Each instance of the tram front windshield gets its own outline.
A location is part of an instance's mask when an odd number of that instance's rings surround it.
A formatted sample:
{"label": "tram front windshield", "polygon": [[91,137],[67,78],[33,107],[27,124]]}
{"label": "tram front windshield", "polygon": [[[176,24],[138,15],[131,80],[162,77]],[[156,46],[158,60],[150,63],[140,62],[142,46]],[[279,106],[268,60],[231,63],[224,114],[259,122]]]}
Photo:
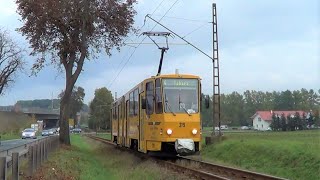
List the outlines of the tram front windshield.
{"label": "tram front windshield", "polygon": [[196,79],[164,79],[162,80],[163,86],[163,92],[164,102],[165,112],[168,113],[186,113],[190,114],[197,113],[199,112],[198,91],[199,93],[198,86],[198,80]]}

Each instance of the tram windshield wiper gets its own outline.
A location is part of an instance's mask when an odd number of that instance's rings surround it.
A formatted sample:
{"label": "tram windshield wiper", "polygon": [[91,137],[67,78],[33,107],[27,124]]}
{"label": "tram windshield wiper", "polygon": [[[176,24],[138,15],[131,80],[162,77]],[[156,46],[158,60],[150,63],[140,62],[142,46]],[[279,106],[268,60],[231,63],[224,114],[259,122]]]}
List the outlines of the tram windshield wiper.
{"label": "tram windshield wiper", "polygon": [[165,95],[165,103],[167,108],[168,106],[169,111],[175,116],[177,115],[172,111],[171,106],[168,102],[168,100],[166,94]]}
{"label": "tram windshield wiper", "polygon": [[[182,102],[180,96],[180,91],[179,94],[179,108],[182,107],[185,112],[190,116],[192,115],[187,111],[187,109],[185,107],[185,103]],[[182,104],[183,104],[183,105],[182,106]]]}

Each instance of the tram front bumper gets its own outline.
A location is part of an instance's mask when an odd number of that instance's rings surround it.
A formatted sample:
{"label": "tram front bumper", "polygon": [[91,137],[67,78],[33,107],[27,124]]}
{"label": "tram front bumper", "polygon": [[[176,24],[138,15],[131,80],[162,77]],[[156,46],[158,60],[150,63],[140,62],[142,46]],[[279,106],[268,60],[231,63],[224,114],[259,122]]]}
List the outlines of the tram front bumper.
{"label": "tram front bumper", "polygon": [[183,155],[193,154],[195,151],[195,144],[193,140],[191,139],[177,139],[175,142],[175,149],[178,154]]}

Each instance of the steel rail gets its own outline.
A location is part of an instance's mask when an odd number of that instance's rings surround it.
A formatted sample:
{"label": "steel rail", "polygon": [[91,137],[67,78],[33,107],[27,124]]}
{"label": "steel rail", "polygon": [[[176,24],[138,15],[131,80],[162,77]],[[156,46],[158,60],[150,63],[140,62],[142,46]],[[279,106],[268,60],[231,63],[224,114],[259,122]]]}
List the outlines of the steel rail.
{"label": "steel rail", "polygon": [[178,156],[179,161],[184,161],[190,164],[195,163],[199,165],[199,169],[200,169],[206,172],[211,172],[218,175],[225,177],[229,179],[240,179],[245,180],[243,179],[262,180],[285,180],[285,178],[282,178],[265,174],[240,169],[216,164],[197,160],[186,157]]}

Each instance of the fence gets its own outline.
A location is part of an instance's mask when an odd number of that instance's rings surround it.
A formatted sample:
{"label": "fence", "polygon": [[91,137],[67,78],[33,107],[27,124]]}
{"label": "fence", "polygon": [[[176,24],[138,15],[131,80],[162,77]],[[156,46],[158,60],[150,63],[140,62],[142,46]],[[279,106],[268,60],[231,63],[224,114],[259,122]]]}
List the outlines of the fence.
{"label": "fence", "polygon": [[11,175],[13,180],[18,180],[20,172],[19,170],[20,166],[20,162],[23,158],[27,158],[27,167],[24,173],[28,176],[32,176],[33,173],[40,167],[42,163],[48,159],[48,154],[55,150],[55,149],[59,147],[59,136],[50,136],[52,137],[43,138],[36,141],[12,148],[4,150],[0,152],[0,180],[6,180],[9,173],[10,167],[12,172]]}

